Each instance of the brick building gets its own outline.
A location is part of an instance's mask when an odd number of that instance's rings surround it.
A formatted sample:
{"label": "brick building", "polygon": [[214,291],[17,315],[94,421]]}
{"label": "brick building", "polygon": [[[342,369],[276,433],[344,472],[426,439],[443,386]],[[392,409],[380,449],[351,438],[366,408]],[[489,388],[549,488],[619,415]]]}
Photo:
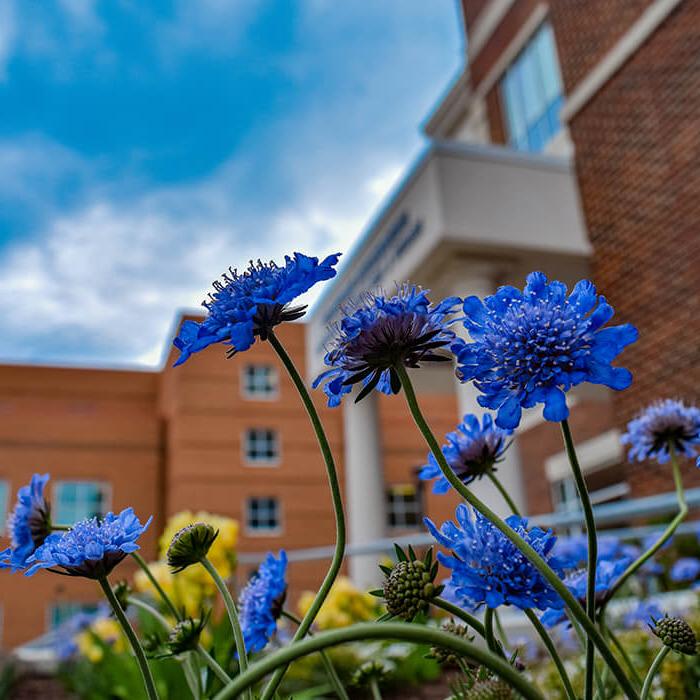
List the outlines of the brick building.
{"label": "brick building", "polygon": [[[581,387],[570,394],[572,431],[596,503],[673,490],[669,472],[649,465],[627,466],[619,442],[620,427],[642,406],[661,395],[696,400],[700,374],[697,358],[700,237],[695,229],[699,207],[700,4],[694,0],[550,0],[462,0],[467,39],[464,66],[422,126],[430,142],[343,261],[342,273],[328,285],[305,323],[285,326],[282,337],[309,378],[319,371],[328,325],[337,315],[338,304],[364,288],[410,279],[441,295],[487,294],[503,283],[521,285],[527,272],[538,268],[570,284],[590,274],[617,310],[617,318],[637,324],[642,339],[623,356],[636,378],[631,390],[615,395],[599,387]],[[178,369],[149,372],[0,366],[0,518],[32,471],[50,471],[57,520],[134,505],[140,515],[156,514],[156,522],[143,541],[150,557],[164,516],[186,507],[230,514],[241,522],[241,552],[310,547],[332,543],[333,521],[323,469],[312,434],[293,388],[264,343],[228,362],[219,348],[210,348]],[[399,398],[374,397],[332,411],[316,397],[341,469],[351,543],[412,531],[424,512],[439,521],[449,516],[455,501],[422,490],[415,475],[426,451]],[[528,412],[500,473],[514,497],[530,514],[569,508],[575,496],[557,426],[544,422],[539,409]],[[0,646],[10,647],[39,634],[76,605],[96,599],[90,584],[43,574],[32,579],[5,575],[0,580]],[[417,389],[437,435],[452,429],[459,415],[476,408],[474,390],[457,384],[449,367],[437,367],[416,373]],[[292,590],[315,586],[326,566],[323,561],[291,566]],[[349,571],[360,584],[374,577],[376,557],[353,557]],[[503,513],[503,504],[487,484],[479,484],[480,495]],[[688,485],[700,484],[700,474],[689,463],[684,470]]]}

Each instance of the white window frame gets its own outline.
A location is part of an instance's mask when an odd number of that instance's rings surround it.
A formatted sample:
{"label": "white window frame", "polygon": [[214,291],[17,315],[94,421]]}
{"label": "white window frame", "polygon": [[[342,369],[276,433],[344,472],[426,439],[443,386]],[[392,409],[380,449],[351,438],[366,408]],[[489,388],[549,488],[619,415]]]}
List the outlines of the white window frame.
{"label": "white window frame", "polygon": [[[280,465],[282,448],[280,431],[275,428],[266,428],[259,427],[255,428],[248,428],[243,431],[241,442],[241,446],[243,462],[249,466],[258,467],[275,467]],[[259,458],[251,457],[249,453],[249,438],[255,431],[264,431],[272,433],[276,450],[276,454],[273,458],[261,457]]]}
{"label": "white window frame", "polygon": [[[249,400],[272,401],[278,399],[280,391],[279,384],[279,373],[277,369],[274,365],[262,363],[249,363],[242,366],[241,370],[240,381],[241,394],[244,399]],[[248,383],[248,374],[250,370],[260,370],[265,369],[270,374],[272,387],[269,391],[250,390]]]}
{"label": "white window frame", "polygon": [[[284,529],[283,522],[283,509],[281,499],[277,496],[250,496],[245,499],[243,511],[244,515],[245,530],[247,535],[253,537],[272,537],[281,535]],[[276,505],[277,527],[265,528],[251,527],[250,522],[250,518],[253,502],[264,500],[273,501]]]}
{"label": "white window frame", "polygon": [[4,497],[0,489],[0,535],[5,535],[7,517],[8,517],[10,509],[10,505],[11,485],[9,479],[0,479],[0,485],[5,492]]}
{"label": "white window frame", "polygon": [[[420,528],[424,514],[424,505],[420,485],[410,484],[393,484],[388,486],[386,493],[387,521],[387,527],[392,530],[413,530]],[[401,508],[398,512],[395,508],[396,503],[391,498],[392,494],[400,495],[399,490],[411,488],[415,497],[415,503],[417,510],[417,522],[414,524],[405,523],[401,524],[396,523],[392,524],[390,518],[393,513],[395,521],[396,515],[400,514],[404,516],[409,513],[414,512],[405,507]],[[407,503],[402,500],[401,503],[404,507]]]}
{"label": "white window frame", "polygon": [[112,488],[111,483],[99,479],[77,478],[57,479],[53,485],[53,490],[52,501],[55,512],[53,514],[57,523],[63,525],[70,525],[74,523],[60,522],[58,510],[60,501],[59,497],[60,487],[66,484],[85,484],[98,485],[103,495],[102,507],[103,515],[112,510]]}

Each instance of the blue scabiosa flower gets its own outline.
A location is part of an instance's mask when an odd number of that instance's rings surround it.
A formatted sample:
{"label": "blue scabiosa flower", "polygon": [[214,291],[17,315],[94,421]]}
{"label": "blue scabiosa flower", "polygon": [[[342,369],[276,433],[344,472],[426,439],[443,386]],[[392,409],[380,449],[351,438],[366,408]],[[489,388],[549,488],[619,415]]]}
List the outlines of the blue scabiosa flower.
{"label": "blue scabiosa flower", "polygon": [[[579,569],[587,564],[588,548],[587,535],[575,535],[567,537],[559,537],[554,552],[559,559],[563,562],[566,569]],[[601,535],[598,539],[598,562],[605,561],[617,561],[623,559],[630,562],[639,555],[639,548],[633,545],[625,543],[618,537],[611,535]]]}
{"label": "blue scabiosa flower", "polygon": [[[512,431],[501,429],[495,426],[490,414],[483,415],[481,425],[476,415],[466,414],[456,431],[446,434],[447,444],[442,447],[442,451],[448,463],[457,476],[466,484],[480,478],[490,471],[495,471],[495,464],[500,461],[509,443],[508,438]],[[429,453],[428,462],[419,473],[419,479],[426,480],[436,478],[433,488],[433,493],[446,493],[450,487],[449,483],[442,473],[433,455]]]}
{"label": "blue scabiosa flower", "polygon": [[[503,605],[513,605],[521,609],[537,608],[541,610],[563,606],[561,599],[527,558],[486,518],[477,512],[472,512],[465,504],[460,504],[456,511],[457,524],[451,521],[444,522],[439,531],[427,517],[425,522],[432,536],[444,547],[452,551],[451,557],[438,552],[438,559],[443,565],[452,570],[450,585],[461,606],[474,610],[482,605],[493,608]],[[548,563],[558,576],[563,577],[564,571],[558,558],[552,555],[551,551],[556,541],[556,536],[551,532],[536,527],[527,530],[527,520],[511,515],[505,522],[529,543]]]}
{"label": "blue scabiosa flower", "polygon": [[515,429],[519,424],[522,410],[543,402],[545,420],[561,421],[569,417],[564,392],[583,382],[602,384],[618,390],[627,388],[633,379],[628,369],[611,367],[611,363],[624,348],[637,339],[637,330],[629,324],[603,328],[613,315],[613,309],[589,281],[580,281],[567,297],[567,287],[559,281],[549,282],[542,272],[532,272],[523,291],[510,286],[503,287],[483,301],[474,296],[464,299],[465,326],[474,342],[457,341],[452,348],[458,359],[458,376],[463,381],[473,381],[482,394],[478,399],[481,406],[497,411],[496,425],[506,429]]}
{"label": "blue scabiosa flower", "polygon": [[208,316],[202,323],[185,321],[173,343],[181,353],[175,365],[183,364],[192,354],[220,341],[230,346],[227,356],[249,349],[257,337],[265,341],[271,330],[278,324],[300,318],[304,313],[307,306],[290,306],[291,302],[319,282],[334,277],[339,254],[330,255],[320,262],[317,258],[307,256],[297,252],[292,258],[285,257],[285,266],[279,266],[272,262],[265,264],[251,262],[247,270],[240,274],[234,269],[223,275],[222,280],[213,283],[214,290],[203,304],[208,312]]}
{"label": "blue scabiosa flower", "polygon": [[402,386],[395,368],[400,365],[413,369],[428,361],[449,361],[451,357],[438,351],[448,348],[456,336],[449,328],[449,317],[459,307],[460,299],[453,296],[432,307],[425,290],[405,283],[392,298],[382,294],[367,294],[358,301],[343,308],[344,316],[336,328],[336,336],[324,359],[330,369],[320,375],[314,382],[314,388],[324,383],[323,389],[328,398],[328,406],[338,406],[344,394],[351,392],[354,384],[362,383],[363,387],[355,401],[361,400],[375,388],[386,394],[397,394]]}
{"label": "blue scabiosa flower", "polygon": [[278,560],[270,553],[241,593],[239,601],[241,626],[247,653],[255,653],[264,649],[277,630],[277,622],[282,612],[287,588],[286,577],[287,557],[285,551],[281,549]]}
{"label": "blue scabiosa flower", "polygon": [[26,567],[28,558],[46,539],[51,533],[50,505],[44,495],[45,486],[49,479],[49,475],[34,474],[29,485],[22,486],[18,491],[17,500],[14,510],[10,513],[7,523],[7,531],[10,538],[11,547],[0,553],[0,568],[11,568],[14,572]]}
{"label": "blue scabiosa flower", "polygon": [[108,513],[101,519],[94,518],[78,521],[68,532],[50,534],[44,543],[27,560],[29,568],[25,575],[32,575],[40,569],[48,569],[57,568],[69,575],[97,579],[105,577],[130,553],[140,549],[135,540],[149,527],[152,517],[143,526],[130,507],[118,514]]}
{"label": "blue scabiosa flower", "polygon": [[652,404],[641,412],[638,416],[628,423],[627,431],[621,438],[622,443],[631,446],[628,455],[630,461],[643,461],[647,459],[655,459],[660,465],[669,461],[671,446],[679,454],[689,457],[694,457],[700,446],[700,408],[693,406],[687,406],[681,401],[666,399]]}
{"label": "blue scabiosa flower", "polygon": [[[596,581],[595,590],[597,604],[602,603],[608,591],[616,580],[624,571],[632,560],[631,558],[622,558],[614,560],[601,560],[599,557],[596,569]],[[565,579],[565,583],[571,592],[581,603],[585,604],[587,588],[587,569],[582,569],[569,574]],[[563,606],[563,601],[559,599],[558,604],[545,612],[540,619],[545,626],[552,627],[557,625],[567,619]]]}
{"label": "blue scabiosa flower", "polygon": [[693,557],[681,557],[673,565],[670,572],[670,577],[673,582],[685,582],[694,581],[700,574],[700,559]]}

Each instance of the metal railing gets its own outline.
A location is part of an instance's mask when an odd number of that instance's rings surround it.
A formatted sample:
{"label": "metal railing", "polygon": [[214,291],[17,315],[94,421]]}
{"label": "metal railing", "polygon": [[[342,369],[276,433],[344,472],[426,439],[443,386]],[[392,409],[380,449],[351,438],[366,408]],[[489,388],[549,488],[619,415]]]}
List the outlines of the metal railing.
{"label": "metal railing", "polygon": [[[633,499],[596,506],[594,511],[600,534],[614,535],[624,539],[642,538],[660,530],[658,525],[645,525],[626,527],[604,527],[609,524],[633,520],[654,518],[677,513],[678,507],[675,491],[648,497]],[[408,545],[421,546],[434,544],[433,538],[423,530],[380,539],[366,543],[349,544],[346,549],[346,556],[352,556],[388,553],[392,551],[394,543],[404,546]],[[581,510],[568,510],[527,517],[531,524],[556,529],[584,526],[584,518]],[[334,545],[330,545],[287,551],[288,561],[295,562],[330,559],[333,555]],[[265,558],[268,552],[239,552],[238,561],[243,564],[257,564]],[[700,488],[686,490],[685,495],[689,509],[700,508]],[[700,521],[690,521],[682,524],[677,530],[679,534],[695,532],[700,528]]]}

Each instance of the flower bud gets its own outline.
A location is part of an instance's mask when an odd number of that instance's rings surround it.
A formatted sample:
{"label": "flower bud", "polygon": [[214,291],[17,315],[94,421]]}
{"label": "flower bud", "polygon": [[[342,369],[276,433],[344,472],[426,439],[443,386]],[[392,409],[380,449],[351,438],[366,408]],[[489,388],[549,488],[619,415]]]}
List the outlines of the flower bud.
{"label": "flower bud", "polygon": [[510,700],[515,697],[512,689],[505,681],[495,678],[477,681],[471,688],[467,697],[471,700]]}
{"label": "flower bud", "polygon": [[177,573],[184,570],[189,566],[200,562],[205,558],[210,548],[218,535],[218,531],[208,524],[201,522],[188,525],[181,529],[174,535],[167,551],[167,561],[173,572]]}
{"label": "flower bud", "polygon": [[381,662],[375,661],[367,661],[360,666],[354,673],[351,681],[354,686],[359,687],[368,687],[373,681],[377,684],[381,684],[386,681],[388,674],[388,670]]}
{"label": "flower bud", "polygon": [[122,610],[126,611],[128,606],[128,598],[133,591],[126,580],[120,580],[111,588]]}
{"label": "flower bud", "polygon": [[681,618],[665,616],[659,620],[652,619],[653,625],[649,625],[652,632],[661,640],[664,645],[677,652],[691,656],[697,654],[697,639],[695,633],[687,622]]}
{"label": "flower bud", "polygon": [[174,656],[189,651],[197,650],[201,634],[207,623],[208,617],[208,613],[199,618],[187,618],[177,623],[170,633],[165,645]]}
{"label": "flower bud", "polygon": [[438,564],[432,561],[432,549],[428,552],[423,560],[418,560],[410,546],[408,556],[396,545],[396,551],[399,561],[393,568],[381,567],[386,575],[382,590],[372,592],[385,598],[388,612],[392,615],[410,621],[419,613],[427,611],[430,602],[441,593],[443,587],[434,585],[438,569]]}
{"label": "flower bud", "polygon": [[[445,647],[437,646],[432,646],[429,656],[437,661],[440,665],[456,666],[460,657],[457,653],[452,650]],[[468,635],[468,628],[464,625],[458,624],[451,620],[442,624],[442,630],[449,633],[454,636],[462,638],[471,641],[475,638]]]}

